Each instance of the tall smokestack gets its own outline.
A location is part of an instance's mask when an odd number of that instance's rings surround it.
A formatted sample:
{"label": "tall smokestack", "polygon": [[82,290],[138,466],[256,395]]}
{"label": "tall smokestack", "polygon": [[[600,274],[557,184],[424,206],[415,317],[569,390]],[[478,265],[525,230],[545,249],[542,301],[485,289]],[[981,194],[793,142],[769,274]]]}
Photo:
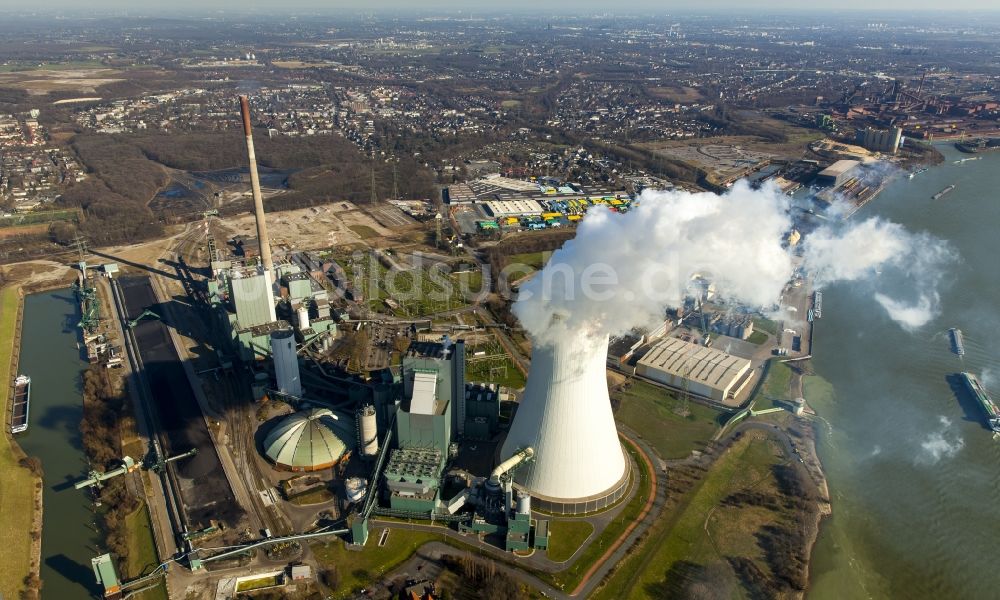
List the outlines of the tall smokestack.
{"label": "tall smokestack", "polygon": [[263,203],[252,136],[252,130],[248,97],[242,94],[239,98],[246,142],[250,173],[257,233],[263,265],[266,271],[273,272],[272,256],[265,218]]}
{"label": "tall smokestack", "polygon": [[606,382],[606,364],[608,336],[581,335],[534,347],[530,370],[524,395],[501,451],[501,460],[512,456],[525,447],[534,448],[534,459],[514,471],[515,481],[535,498],[536,508],[555,514],[576,514],[590,512],[612,504],[627,491],[629,470],[617,433]]}

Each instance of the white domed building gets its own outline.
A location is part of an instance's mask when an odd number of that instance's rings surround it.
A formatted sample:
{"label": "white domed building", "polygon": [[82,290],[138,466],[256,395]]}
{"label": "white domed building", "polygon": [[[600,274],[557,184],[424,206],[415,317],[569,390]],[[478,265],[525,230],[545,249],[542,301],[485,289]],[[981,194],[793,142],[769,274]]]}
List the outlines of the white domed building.
{"label": "white domed building", "polygon": [[288,415],[282,418],[265,437],[263,448],[266,458],[278,468],[298,472],[316,471],[334,467],[353,447],[351,432],[354,430],[353,422],[346,422],[326,408],[313,408]]}

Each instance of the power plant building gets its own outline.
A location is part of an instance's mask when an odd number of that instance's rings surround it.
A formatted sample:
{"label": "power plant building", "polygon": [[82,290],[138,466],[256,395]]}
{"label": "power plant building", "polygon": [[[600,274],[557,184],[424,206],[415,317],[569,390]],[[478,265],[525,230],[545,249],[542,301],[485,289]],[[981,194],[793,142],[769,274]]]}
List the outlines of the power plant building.
{"label": "power plant building", "polygon": [[270,345],[275,371],[276,387],[279,392],[298,398],[303,395],[300,377],[299,366],[294,331],[290,328],[271,331]]}
{"label": "power plant building", "polygon": [[819,173],[816,178],[817,184],[832,187],[838,187],[842,185],[854,176],[855,171],[861,162],[854,160],[839,160],[834,163]]}
{"label": "power plant building", "polygon": [[684,389],[693,394],[721,402],[734,397],[744,389],[752,379],[751,362],[716,349],[703,346],[675,338],[667,338],[654,345],[637,363],[635,374],[678,389]]}
{"label": "power plant building", "polygon": [[317,408],[294,413],[282,418],[266,436],[263,445],[265,456],[279,468],[294,471],[315,471],[330,468],[337,464],[351,448],[348,444],[354,429],[354,423],[344,421],[328,409]]}

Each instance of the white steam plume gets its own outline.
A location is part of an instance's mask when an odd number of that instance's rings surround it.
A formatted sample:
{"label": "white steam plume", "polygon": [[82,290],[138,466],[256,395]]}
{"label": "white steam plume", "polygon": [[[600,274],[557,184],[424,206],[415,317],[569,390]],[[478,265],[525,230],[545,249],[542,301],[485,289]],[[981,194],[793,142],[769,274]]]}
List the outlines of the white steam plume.
{"label": "white steam plume", "polygon": [[[662,321],[665,308],[681,306],[692,277],[699,274],[714,283],[722,297],[752,307],[769,306],[776,302],[795,270],[795,258],[781,243],[793,224],[788,214],[789,199],[771,184],[754,191],[741,180],[726,194],[644,191],[637,206],[623,216],[602,208],[590,211],[577,230],[577,236],[554,253],[544,271],[523,285],[513,311],[538,344],[552,343],[570,331],[592,335],[613,335]],[[882,266],[890,263],[915,274],[921,268],[941,271],[937,262],[949,254],[930,236],[914,236],[898,225],[875,219],[854,223],[831,223],[809,234],[804,245],[804,267],[815,275],[817,286],[839,280],[855,280],[872,275]],[[893,315],[892,305],[885,308],[905,326],[918,326],[919,320],[911,313]],[[929,296],[927,311],[936,312],[935,296]]]}
{"label": "white steam plume", "polygon": [[921,444],[921,451],[914,459],[919,464],[936,464],[943,459],[953,457],[964,448],[964,440],[959,433],[953,431],[951,419],[944,416],[939,416],[939,429],[929,433]]}

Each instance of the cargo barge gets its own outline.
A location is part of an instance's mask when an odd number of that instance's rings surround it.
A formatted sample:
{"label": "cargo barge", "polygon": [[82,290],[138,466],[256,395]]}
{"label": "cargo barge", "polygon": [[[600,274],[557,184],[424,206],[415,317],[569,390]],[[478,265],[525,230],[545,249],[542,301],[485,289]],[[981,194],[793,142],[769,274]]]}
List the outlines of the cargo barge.
{"label": "cargo barge", "polygon": [[962,331],[956,328],[949,328],[949,333],[952,352],[959,356],[964,356],[965,352]]}
{"label": "cargo barge", "polygon": [[984,152],[991,152],[1000,151],[1000,138],[980,138],[971,141],[955,143],[955,148],[962,152],[973,154]]}
{"label": "cargo barge", "polygon": [[960,375],[969,393],[975,398],[981,409],[985,414],[987,427],[992,431],[996,433],[1000,433],[1000,411],[989,394],[979,381],[973,374],[963,371]]}
{"label": "cargo barge", "polygon": [[10,428],[12,434],[24,432],[28,429],[31,379],[26,375],[18,375],[14,381],[13,390],[13,397]]}
{"label": "cargo barge", "polygon": [[956,186],[954,184],[946,187],[937,193],[932,196],[932,200],[936,200],[940,198],[954,190]]}
{"label": "cargo barge", "polygon": [[817,319],[822,319],[822,301],[823,297],[821,291],[815,291],[814,293],[813,310],[812,308],[813,316]]}

